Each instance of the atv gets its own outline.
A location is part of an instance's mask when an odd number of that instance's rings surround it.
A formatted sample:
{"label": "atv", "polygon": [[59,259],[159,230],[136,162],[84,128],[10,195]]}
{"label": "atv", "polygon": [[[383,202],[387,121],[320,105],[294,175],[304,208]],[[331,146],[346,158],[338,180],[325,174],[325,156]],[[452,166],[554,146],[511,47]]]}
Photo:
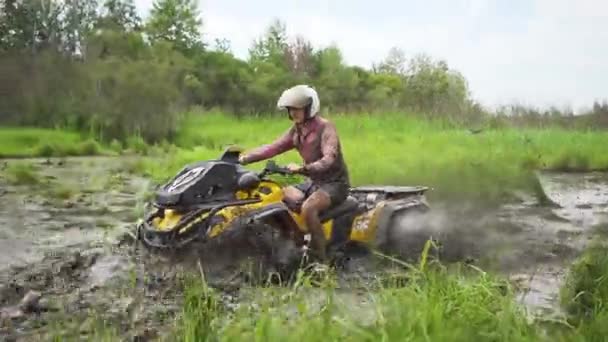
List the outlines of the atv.
{"label": "atv", "polygon": [[[255,172],[244,167],[238,161],[241,150],[235,147],[227,148],[219,159],[200,162],[185,166],[176,176],[158,189],[150,210],[138,225],[137,236],[148,248],[163,249],[179,249],[195,241],[215,240],[232,234],[264,227],[299,249],[306,250],[310,238],[300,212],[301,203],[287,203],[283,198],[281,184],[269,176],[275,175],[290,176],[290,171],[269,160],[261,172]],[[426,212],[429,208],[423,195],[429,188],[421,186],[410,187],[396,186],[362,186],[351,188],[348,198],[343,202],[319,214],[328,243],[328,249],[336,250],[350,243],[381,249],[390,245],[392,228],[400,217],[415,212]]]}

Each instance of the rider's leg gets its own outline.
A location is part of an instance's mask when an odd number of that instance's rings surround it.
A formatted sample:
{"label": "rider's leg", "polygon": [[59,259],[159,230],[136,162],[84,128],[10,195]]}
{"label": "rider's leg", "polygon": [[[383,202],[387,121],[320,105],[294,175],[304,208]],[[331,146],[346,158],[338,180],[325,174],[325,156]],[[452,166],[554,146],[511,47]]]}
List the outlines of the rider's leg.
{"label": "rider's leg", "polygon": [[305,201],[302,206],[302,214],[309,232],[311,233],[311,241],[313,249],[321,260],[326,260],[326,238],[325,238],[321,222],[319,218],[319,213],[325,210],[331,206],[331,200],[330,196],[326,191],[319,189],[311,194]]}

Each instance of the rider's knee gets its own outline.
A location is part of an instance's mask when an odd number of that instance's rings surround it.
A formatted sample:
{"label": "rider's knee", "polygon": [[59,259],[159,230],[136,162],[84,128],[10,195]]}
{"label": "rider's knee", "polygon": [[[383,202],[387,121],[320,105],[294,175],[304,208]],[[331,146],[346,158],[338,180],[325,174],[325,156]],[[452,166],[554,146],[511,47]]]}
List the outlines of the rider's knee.
{"label": "rider's knee", "polygon": [[286,201],[293,202],[298,202],[304,199],[304,194],[298,189],[292,186],[287,186],[289,187],[284,188],[282,192],[283,192],[283,197]]}

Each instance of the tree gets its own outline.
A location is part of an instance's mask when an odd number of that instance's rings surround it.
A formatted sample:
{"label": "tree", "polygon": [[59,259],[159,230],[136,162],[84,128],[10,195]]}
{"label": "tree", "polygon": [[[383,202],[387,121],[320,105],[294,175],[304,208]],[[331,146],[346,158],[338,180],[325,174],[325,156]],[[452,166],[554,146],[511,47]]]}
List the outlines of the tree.
{"label": "tree", "polygon": [[326,107],[332,109],[349,110],[360,100],[357,96],[357,89],[359,85],[358,69],[350,67],[344,66],[342,52],[335,44],[321,50],[317,54],[317,60],[318,76],[314,83],[318,85],[320,95],[325,99]]}
{"label": "tree", "polygon": [[199,30],[203,22],[199,17],[199,12],[196,0],[156,0],[151,11],[149,20],[146,25],[146,30],[153,44],[159,41],[166,41],[172,43],[176,49],[186,54],[190,54],[194,50],[204,49],[201,35]]}
{"label": "tree", "polygon": [[64,14],[65,3],[52,0],[20,1],[16,0],[2,0],[2,11],[0,11],[0,50],[22,50],[27,49],[35,54],[39,49],[52,47],[57,48],[61,47],[63,30],[61,18]]}
{"label": "tree", "polygon": [[133,0],[105,0],[102,12],[96,26],[99,28],[104,28],[113,30],[129,32],[139,30],[141,27],[141,19],[137,13]]}
{"label": "tree", "polygon": [[93,28],[97,19],[97,11],[98,5],[97,0],[65,0],[65,6],[64,17],[62,21],[63,25],[63,49],[71,55],[79,54],[79,55],[84,53],[86,38]]}
{"label": "tree", "polygon": [[404,75],[407,71],[407,59],[404,52],[400,48],[394,47],[389,50],[387,57],[381,62],[377,65],[374,65],[373,68],[374,72],[379,73],[387,73],[391,74]]}
{"label": "tree", "polygon": [[231,44],[229,40],[224,38],[222,39],[216,38],[215,41],[215,50],[219,52],[230,54],[231,54]]}
{"label": "tree", "polygon": [[272,63],[279,67],[286,67],[285,58],[285,52],[288,47],[286,29],[286,27],[284,23],[278,19],[274,19],[270,26],[267,29],[264,35],[254,41],[249,51],[250,59],[250,63],[268,62]]}
{"label": "tree", "polygon": [[295,40],[287,45],[284,52],[288,69],[292,73],[296,75],[304,75],[310,77],[316,73],[316,69],[314,57],[314,50],[312,44],[302,36],[298,36]]}

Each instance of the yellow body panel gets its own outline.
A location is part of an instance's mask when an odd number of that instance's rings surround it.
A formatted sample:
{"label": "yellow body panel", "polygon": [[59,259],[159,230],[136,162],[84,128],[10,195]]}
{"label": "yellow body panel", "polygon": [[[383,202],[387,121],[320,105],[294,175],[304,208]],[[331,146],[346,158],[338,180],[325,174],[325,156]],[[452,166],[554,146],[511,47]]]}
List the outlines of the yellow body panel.
{"label": "yellow body panel", "polygon": [[380,202],[374,209],[366,212],[361,215],[357,216],[353,222],[352,227],[351,233],[349,239],[353,241],[363,242],[366,243],[371,242],[375,238],[375,234],[377,229],[378,218],[382,210],[383,205],[384,207],[384,202]]}
{"label": "yellow body panel", "polygon": [[164,210],[164,216],[162,219],[156,216],[153,220],[153,223],[159,230],[164,231],[168,231],[178,223],[182,216],[178,213],[170,209]]}
{"label": "yellow body panel", "polygon": [[[228,207],[219,211],[214,215],[222,218],[221,222],[216,224],[209,229],[209,237],[213,238],[221,234],[237,218],[249,212],[272,204],[281,202],[283,198],[282,188],[277,183],[270,181],[262,181],[257,188],[251,191],[240,191],[236,193],[237,199],[242,200],[257,198],[261,199],[261,202],[238,206]],[[377,220],[382,204],[378,207],[360,215],[355,218],[350,236],[351,240],[363,242],[368,242],[373,239],[377,226]],[[169,230],[178,223],[182,215],[172,210],[165,210],[164,218],[154,218],[153,223],[159,230],[165,231]],[[302,215],[290,211],[291,216],[297,224],[300,230],[304,233],[308,232]],[[326,239],[331,239],[334,220],[329,220],[323,224],[323,229]],[[189,227],[201,221],[207,217],[208,212],[181,229],[179,233],[187,231]]]}
{"label": "yellow body panel", "polygon": [[[291,215],[294,220],[297,224],[300,230],[304,233],[308,233],[308,230],[305,223],[303,216],[297,213],[291,212],[290,213]],[[329,239],[331,237],[332,233],[333,224],[333,220],[329,220],[323,224],[323,229],[326,239]]]}

